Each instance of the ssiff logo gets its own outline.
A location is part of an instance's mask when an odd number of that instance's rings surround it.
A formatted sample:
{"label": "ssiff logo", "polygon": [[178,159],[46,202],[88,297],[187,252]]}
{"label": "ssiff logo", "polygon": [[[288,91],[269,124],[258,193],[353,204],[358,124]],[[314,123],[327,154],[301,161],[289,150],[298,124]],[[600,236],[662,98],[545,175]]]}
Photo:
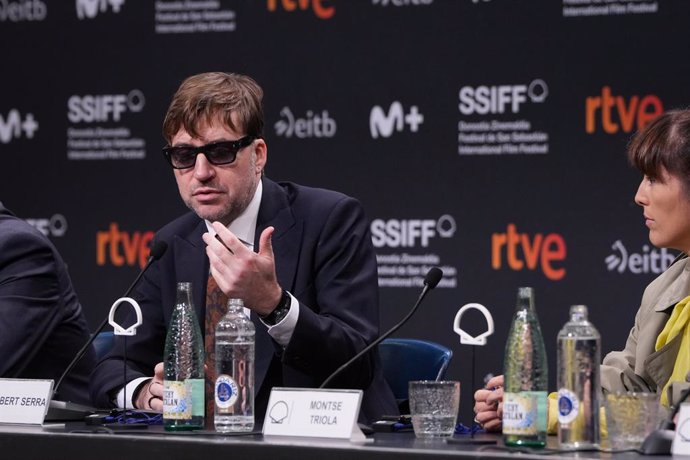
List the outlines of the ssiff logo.
{"label": "ssiff logo", "polygon": [[93,19],[100,13],[105,13],[110,9],[115,13],[119,13],[121,8],[124,4],[126,0],[76,0],[76,10],[78,19]]}
{"label": "ssiff logo", "polygon": [[649,273],[660,274],[668,268],[675,258],[666,248],[657,249],[651,248],[647,245],[643,245],[642,249],[642,253],[630,253],[623,244],[621,240],[616,240],[611,247],[614,252],[605,258],[608,271],[617,271],[619,274],[628,271],[635,274],[644,274]]}
{"label": "ssiff logo", "polygon": [[74,95],[69,98],[67,103],[68,109],[68,118],[71,123],[86,122],[105,122],[111,120],[117,122],[120,120],[122,114],[126,112],[140,112],[143,108],[145,104],[145,99],[143,94],[140,90],[136,89],[126,94],[102,95]]}
{"label": "ssiff logo", "polygon": [[509,223],[505,233],[494,233],[491,238],[492,264],[493,270],[500,270],[503,264],[504,256],[508,267],[516,272],[524,269],[535,270],[539,267],[542,272],[548,279],[556,281],[562,279],[566,274],[566,268],[554,266],[565,261],[567,251],[564,239],[561,235],[554,233],[545,235],[538,233],[532,237],[526,233],[518,233],[515,224]]}
{"label": "ssiff logo", "polygon": [[410,131],[415,133],[419,130],[419,126],[424,122],[424,116],[419,111],[417,105],[412,105],[406,114],[402,104],[398,101],[394,101],[390,106],[387,113],[378,105],[373,107],[370,113],[370,130],[372,138],[385,137],[389,137],[393,135],[395,131],[399,132],[403,132],[406,124]]}
{"label": "ssiff logo", "polygon": [[619,95],[615,96],[609,86],[603,86],[600,96],[587,97],[585,103],[585,129],[588,134],[594,133],[600,123],[602,130],[609,134],[614,134],[621,130],[626,133],[630,133],[635,129],[639,130],[664,111],[662,103],[658,96],[649,94],[642,97],[635,95],[628,98]]}
{"label": "ssiff logo", "polygon": [[278,8],[279,3],[284,11],[292,12],[298,9],[304,11],[308,10],[310,7],[316,16],[320,19],[330,19],[335,13],[335,6],[323,6],[331,3],[331,0],[267,0],[268,11],[275,12]]}
{"label": "ssiff logo", "polygon": [[22,135],[28,139],[32,139],[39,126],[32,113],[27,113],[26,115],[22,115],[17,109],[11,109],[6,117],[0,114],[0,142],[6,144],[14,139],[18,139],[22,137]]}
{"label": "ssiff logo", "polygon": [[336,134],[337,128],[336,121],[330,117],[328,111],[324,110],[320,113],[308,110],[305,117],[296,119],[289,107],[284,107],[280,113],[282,119],[275,123],[274,127],[277,135],[289,138],[293,136],[300,138],[307,138],[314,137],[319,138],[332,137]]}
{"label": "ssiff logo", "polygon": [[46,236],[61,237],[66,234],[68,226],[65,216],[61,214],[55,214],[49,218],[26,218],[25,221],[34,227]]}
{"label": "ssiff logo", "polygon": [[385,247],[393,248],[404,247],[428,247],[431,239],[437,236],[444,238],[450,238],[455,234],[457,226],[454,218],[447,214],[441,216],[438,220],[430,219],[392,219],[386,220],[380,219],[376,219],[371,222],[370,228],[372,235],[372,240],[374,247],[378,248]]}
{"label": "ssiff logo", "polygon": [[475,86],[463,86],[459,91],[459,111],[464,115],[478,114],[483,115],[490,114],[501,114],[506,112],[519,113],[521,107],[525,102],[542,103],[547,98],[549,90],[545,81],[541,79],[535,79],[529,85],[521,84],[513,85]]}
{"label": "ssiff logo", "polygon": [[118,223],[112,222],[109,227],[109,230],[97,232],[96,239],[96,253],[97,265],[102,266],[109,263],[115,266],[119,267],[124,265],[133,266],[138,263],[142,269],[145,265],[150,251],[149,244],[155,233],[151,231],[135,232],[120,231]]}

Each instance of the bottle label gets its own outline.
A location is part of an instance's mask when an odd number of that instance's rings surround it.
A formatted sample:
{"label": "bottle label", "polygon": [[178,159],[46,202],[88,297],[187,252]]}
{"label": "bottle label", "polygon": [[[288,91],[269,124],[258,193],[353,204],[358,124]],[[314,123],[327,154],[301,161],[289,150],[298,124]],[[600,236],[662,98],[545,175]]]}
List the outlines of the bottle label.
{"label": "bottle label", "polygon": [[164,380],[163,411],[163,416],[165,419],[180,420],[187,420],[192,418],[192,412],[191,396],[189,393],[189,386],[183,381],[172,381]]}
{"label": "bottle label", "polygon": [[193,416],[197,416],[204,417],[205,407],[204,401],[205,393],[205,383],[204,379],[187,379],[186,381],[191,400],[192,407],[191,411]]}
{"label": "bottle label", "polygon": [[563,388],[558,391],[558,420],[560,424],[569,424],[575,420],[578,416],[580,403],[577,395],[568,389]]}
{"label": "bottle label", "polygon": [[503,424],[503,433],[507,435],[536,435],[547,430],[546,429],[547,397],[546,392],[534,391],[535,392],[504,393]]}
{"label": "bottle label", "polygon": [[239,395],[238,386],[234,379],[230,376],[222,374],[216,379],[215,386],[215,403],[217,408],[224,409],[231,408],[237,400]]}

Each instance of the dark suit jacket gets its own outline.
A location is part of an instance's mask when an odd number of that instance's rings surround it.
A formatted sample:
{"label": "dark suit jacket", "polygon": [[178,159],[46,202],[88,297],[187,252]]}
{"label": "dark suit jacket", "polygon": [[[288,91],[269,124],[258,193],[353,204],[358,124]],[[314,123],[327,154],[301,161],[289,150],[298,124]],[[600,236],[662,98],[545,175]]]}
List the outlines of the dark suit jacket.
{"label": "dark suit jacket", "polygon": [[[57,380],[73,358],[89,338],[89,330],[63,261],[53,244],[40,232],[23,220],[16,217],[0,204],[0,377],[12,378],[52,379]],[[89,404],[88,377],[95,365],[95,354],[92,348],[66,378],[61,385],[57,399]]]}
{"label": "dark suit jacket", "polygon": [[[264,178],[262,199],[257,222],[255,248],[258,248],[260,234],[268,225],[276,228],[272,238],[278,280],[281,286],[291,292],[300,302],[299,318],[290,342],[284,350],[268,335],[266,326],[252,313],[257,332],[255,385],[257,421],[261,421],[271,385],[298,387],[318,387],[327,376],[378,336],[378,301],[377,268],[367,220],[358,201],[337,192],[304,187],[290,183],[276,183]],[[207,230],[204,222],[193,213],[188,213],[167,225],[157,233],[155,240],[165,240],[169,249],[145,276],[135,296],[141,304],[145,321],[135,337],[128,338],[128,381],[138,377],[153,375],[153,366],[161,361],[166,333],[175,299],[177,281],[191,281],[196,312],[203,330],[205,295],[209,265],[201,235]],[[370,354],[333,382],[332,388],[357,388],[366,390],[360,419],[370,421],[383,415],[398,413],[394,398],[383,377],[377,354]],[[91,391],[93,402],[100,407],[111,407],[113,393],[123,386],[122,364],[123,348],[120,342],[111,355],[99,364],[92,377]]]}

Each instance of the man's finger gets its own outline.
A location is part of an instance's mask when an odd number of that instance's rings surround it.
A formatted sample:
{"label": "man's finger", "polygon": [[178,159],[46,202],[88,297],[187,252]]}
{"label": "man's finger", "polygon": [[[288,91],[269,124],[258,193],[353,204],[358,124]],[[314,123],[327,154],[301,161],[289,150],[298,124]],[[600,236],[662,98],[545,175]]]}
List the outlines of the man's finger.
{"label": "man's finger", "polygon": [[502,425],[502,421],[499,419],[495,419],[482,424],[482,426],[486,431],[491,432],[501,431]]}
{"label": "man's finger", "polygon": [[237,254],[243,250],[248,250],[245,246],[239,239],[236,235],[232,233],[229,229],[219,222],[212,222],[212,228],[216,231],[216,239],[225,249],[229,251],[233,254]]}
{"label": "man's finger", "polygon": [[476,391],[475,390],[474,397],[475,401],[485,401],[491,392],[488,390],[484,389],[480,389]]}
{"label": "man's finger", "polygon": [[163,362],[159,362],[154,368],[154,379],[159,379],[162,383],[163,379],[164,369],[164,364]]}
{"label": "man's finger", "polygon": [[492,390],[496,388],[503,387],[504,385],[504,377],[503,375],[499,375],[493,377],[487,382],[485,387],[488,389]]}

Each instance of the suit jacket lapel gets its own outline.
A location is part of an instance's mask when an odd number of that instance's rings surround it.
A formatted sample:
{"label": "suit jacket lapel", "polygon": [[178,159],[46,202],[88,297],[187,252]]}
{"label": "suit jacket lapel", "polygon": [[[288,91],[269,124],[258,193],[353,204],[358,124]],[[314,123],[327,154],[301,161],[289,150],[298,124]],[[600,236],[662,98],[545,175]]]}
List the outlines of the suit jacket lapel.
{"label": "suit jacket lapel", "polygon": [[259,249],[259,238],[264,229],[272,225],[275,229],[272,239],[278,281],[282,287],[288,290],[293,290],[302,234],[302,223],[296,222],[286,193],[283,188],[274,182],[264,178],[263,182],[264,190],[257,221],[257,228],[254,246]]}
{"label": "suit jacket lapel", "polygon": [[[275,230],[272,239],[278,283],[285,289],[292,290],[294,282],[299,251],[299,242],[301,238],[301,226],[296,223],[285,191],[276,183],[264,178],[263,183],[263,194],[258,216],[254,247],[259,248],[259,241],[261,233],[269,226],[273,226]],[[276,347],[265,326],[255,313],[251,313],[252,319],[256,327],[256,347],[255,392],[259,391],[268,371],[270,364],[276,353]]]}

